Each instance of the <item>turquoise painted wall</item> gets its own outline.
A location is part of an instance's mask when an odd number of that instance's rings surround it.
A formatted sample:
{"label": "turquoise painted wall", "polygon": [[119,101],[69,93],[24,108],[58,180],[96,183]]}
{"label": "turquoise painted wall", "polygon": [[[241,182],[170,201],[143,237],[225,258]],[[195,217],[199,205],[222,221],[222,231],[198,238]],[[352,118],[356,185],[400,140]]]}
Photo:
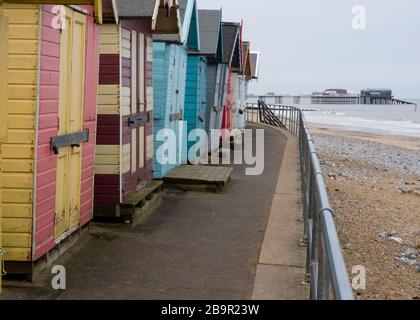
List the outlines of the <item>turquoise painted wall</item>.
{"label": "turquoise painted wall", "polygon": [[[207,60],[203,57],[189,55],[187,62],[187,81],[186,88],[185,109],[184,118],[187,123],[188,134],[195,129],[205,129],[206,106],[207,72]],[[188,150],[197,143],[193,141],[188,141]],[[203,145],[207,142],[203,141]],[[196,155],[193,159],[197,159]]]}
{"label": "turquoise painted wall", "polygon": [[[171,171],[179,166],[182,162],[186,162],[187,157],[186,134],[187,129],[182,120],[171,120],[171,115],[180,114],[183,119],[184,111],[186,83],[187,51],[183,46],[161,42],[154,42],[153,47],[154,54],[153,61],[154,106],[154,153],[154,178],[158,179],[163,177]],[[176,146],[174,146],[176,153],[176,163],[172,164],[162,164],[162,158],[157,154],[159,147],[164,143],[156,140],[156,136],[161,129],[172,129],[176,136]]]}

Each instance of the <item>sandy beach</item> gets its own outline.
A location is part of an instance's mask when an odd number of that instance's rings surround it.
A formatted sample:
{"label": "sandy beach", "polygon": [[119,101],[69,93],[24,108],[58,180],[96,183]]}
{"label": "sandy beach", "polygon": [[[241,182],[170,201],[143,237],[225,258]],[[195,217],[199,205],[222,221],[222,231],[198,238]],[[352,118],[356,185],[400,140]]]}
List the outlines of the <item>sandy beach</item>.
{"label": "sandy beach", "polygon": [[420,299],[420,139],[394,136],[386,136],[346,131],[335,128],[325,128],[318,126],[311,126],[311,131],[316,143],[326,181],[331,204],[336,214],[336,223],[350,277],[353,265],[366,267],[366,289],[355,291],[357,299]]}

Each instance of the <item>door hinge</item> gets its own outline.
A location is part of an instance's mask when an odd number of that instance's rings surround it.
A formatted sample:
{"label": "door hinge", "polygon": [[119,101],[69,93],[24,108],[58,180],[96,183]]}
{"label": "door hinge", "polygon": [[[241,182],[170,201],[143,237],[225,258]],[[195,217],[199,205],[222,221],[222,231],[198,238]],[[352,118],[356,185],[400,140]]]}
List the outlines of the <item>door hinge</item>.
{"label": "door hinge", "polygon": [[55,218],[55,225],[59,224],[60,222],[63,218],[63,216],[59,215],[56,213]]}
{"label": "door hinge", "polygon": [[6,254],[6,250],[4,248],[0,248],[0,254],[1,266],[0,264],[1,271],[3,276],[7,274],[5,268],[5,260],[4,258]]}

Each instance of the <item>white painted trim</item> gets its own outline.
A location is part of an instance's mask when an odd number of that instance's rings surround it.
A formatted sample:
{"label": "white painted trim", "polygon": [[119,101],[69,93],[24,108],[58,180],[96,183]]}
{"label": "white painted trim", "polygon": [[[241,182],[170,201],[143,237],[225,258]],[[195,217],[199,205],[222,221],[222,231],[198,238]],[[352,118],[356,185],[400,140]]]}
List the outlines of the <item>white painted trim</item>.
{"label": "white painted trim", "polygon": [[41,61],[42,35],[42,5],[39,5],[38,45],[38,58],[37,73],[36,96],[36,106],[35,119],[34,156],[34,166],[33,171],[34,177],[33,181],[32,212],[32,249],[31,247],[32,262],[35,258],[36,250],[36,240],[35,236],[36,228],[36,200],[37,172],[38,138],[39,122],[40,98],[40,83]]}
{"label": "white painted trim", "polygon": [[116,0],[112,0],[112,5],[114,16],[115,22],[118,26],[119,22],[119,17],[118,8],[116,4]]}

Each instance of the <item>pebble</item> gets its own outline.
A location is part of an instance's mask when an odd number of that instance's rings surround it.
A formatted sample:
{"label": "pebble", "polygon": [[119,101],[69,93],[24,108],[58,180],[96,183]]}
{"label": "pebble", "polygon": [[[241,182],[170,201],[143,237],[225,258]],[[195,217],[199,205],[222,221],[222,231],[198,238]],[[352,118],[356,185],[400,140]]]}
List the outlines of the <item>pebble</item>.
{"label": "pebble", "polygon": [[[420,176],[420,157],[419,152],[414,151],[364,140],[348,139],[339,136],[327,135],[313,135],[316,147],[322,154],[344,158],[344,162],[350,162],[354,160],[366,161],[370,163],[375,167],[380,168],[385,172],[397,169],[403,170],[410,174]],[[338,169],[349,178],[362,179],[370,179],[373,175],[372,170],[366,170],[366,172],[354,172],[348,168],[339,167],[336,163],[324,160],[321,164],[332,169]],[[380,170],[374,174],[380,176]],[[420,182],[420,178],[416,181]]]}

